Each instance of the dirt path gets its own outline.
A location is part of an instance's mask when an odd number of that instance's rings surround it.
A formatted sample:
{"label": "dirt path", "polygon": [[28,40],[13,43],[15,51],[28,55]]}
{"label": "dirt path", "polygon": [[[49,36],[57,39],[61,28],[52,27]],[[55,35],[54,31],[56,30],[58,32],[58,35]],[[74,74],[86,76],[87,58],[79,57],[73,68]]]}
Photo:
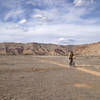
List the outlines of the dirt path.
{"label": "dirt path", "polygon": [[[82,71],[86,73],[93,74],[91,75],[99,76],[100,78],[100,72],[95,71],[84,68],[80,68],[80,66],[76,67],[78,66],[75,67],[70,67],[72,68],[74,68],[76,70]],[[71,68],[69,67],[71,66],[68,67],[68,65],[61,64],[57,62],[47,60],[43,60],[42,58],[41,62],[45,62],[48,61],[46,62],[51,63],[57,65],[61,67],[67,68]],[[84,67],[85,67],[85,66],[84,65]]]}

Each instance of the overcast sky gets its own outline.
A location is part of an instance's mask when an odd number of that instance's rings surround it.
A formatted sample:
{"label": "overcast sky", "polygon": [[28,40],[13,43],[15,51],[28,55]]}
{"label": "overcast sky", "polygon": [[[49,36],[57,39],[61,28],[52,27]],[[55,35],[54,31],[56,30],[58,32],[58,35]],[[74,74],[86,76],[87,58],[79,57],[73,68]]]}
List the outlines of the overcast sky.
{"label": "overcast sky", "polygon": [[71,45],[77,44],[81,44],[92,43],[100,41],[100,0],[0,0],[0,42],[32,42],[47,43],[62,44],[66,45],[73,44]]}

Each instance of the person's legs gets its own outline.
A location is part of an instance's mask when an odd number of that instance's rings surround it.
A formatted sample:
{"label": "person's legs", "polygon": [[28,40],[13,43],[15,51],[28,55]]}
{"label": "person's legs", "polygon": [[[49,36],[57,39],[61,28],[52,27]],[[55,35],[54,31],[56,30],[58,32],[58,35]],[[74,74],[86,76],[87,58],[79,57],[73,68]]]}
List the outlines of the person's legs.
{"label": "person's legs", "polygon": [[75,63],[72,57],[70,64],[70,66],[75,67]]}
{"label": "person's legs", "polygon": [[72,66],[73,62],[73,58],[70,58],[72,59],[68,59],[70,60],[69,65]]}

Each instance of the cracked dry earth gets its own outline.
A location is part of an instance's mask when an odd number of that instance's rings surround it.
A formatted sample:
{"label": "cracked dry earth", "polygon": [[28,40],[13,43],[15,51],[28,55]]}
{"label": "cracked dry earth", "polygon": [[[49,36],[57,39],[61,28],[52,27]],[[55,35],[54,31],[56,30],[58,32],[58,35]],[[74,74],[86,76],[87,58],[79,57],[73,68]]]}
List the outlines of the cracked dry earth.
{"label": "cracked dry earth", "polygon": [[[47,56],[49,57],[41,56],[0,56],[0,100],[100,100],[100,77],[93,74],[88,73],[78,70],[75,68],[68,68],[68,61],[67,57],[53,57]],[[99,73],[100,71],[100,67],[99,69],[100,63],[100,58],[98,57],[78,57],[75,59],[76,67],[86,68],[84,69],[86,69],[95,71]],[[56,63],[52,63],[52,61],[54,62]],[[65,67],[61,66],[64,65]]]}

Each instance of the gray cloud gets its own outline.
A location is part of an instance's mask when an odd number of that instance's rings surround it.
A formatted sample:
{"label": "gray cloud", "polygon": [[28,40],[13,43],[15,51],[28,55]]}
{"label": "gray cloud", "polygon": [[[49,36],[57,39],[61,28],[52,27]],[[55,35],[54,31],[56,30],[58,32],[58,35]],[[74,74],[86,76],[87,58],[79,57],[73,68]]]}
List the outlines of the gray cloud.
{"label": "gray cloud", "polygon": [[[70,3],[68,3],[68,0],[41,0],[27,0],[29,1],[24,0],[20,0],[14,1],[16,0],[10,0],[5,3],[2,0],[0,1],[3,7],[9,8],[8,12],[6,13],[4,18],[5,22],[0,22],[0,42],[6,41],[21,42],[36,42],[47,43],[66,44],[74,44],[87,43],[99,41],[99,39],[100,35],[98,35],[100,32],[99,23],[98,25],[95,23],[99,22],[98,23],[100,22],[99,19],[94,19],[96,18],[90,19],[84,19],[83,17],[88,14],[91,13],[94,9],[95,8],[88,7],[88,10],[87,7],[77,7]],[[30,9],[25,5],[30,4],[31,4],[33,8]],[[33,6],[43,6],[43,8],[36,8]],[[7,21],[11,18],[14,19],[9,22]],[[90,0],[86,1],[89,2],[93,3],[93,1],[88,1]],[[29,10],[31,10],[31,13],[29,13]],[[76,1],[76,0],[73,2],[75,3]],[[82,2],[82,0],[79,1]],[[47,8],[44,7],[46,6]]]}
{"label": "gray cloud", "polygon": [[74,2],[72,2],[76,5],[74,6],[87,6],[91,4],[95,3],[95,0],[74,0]]}

